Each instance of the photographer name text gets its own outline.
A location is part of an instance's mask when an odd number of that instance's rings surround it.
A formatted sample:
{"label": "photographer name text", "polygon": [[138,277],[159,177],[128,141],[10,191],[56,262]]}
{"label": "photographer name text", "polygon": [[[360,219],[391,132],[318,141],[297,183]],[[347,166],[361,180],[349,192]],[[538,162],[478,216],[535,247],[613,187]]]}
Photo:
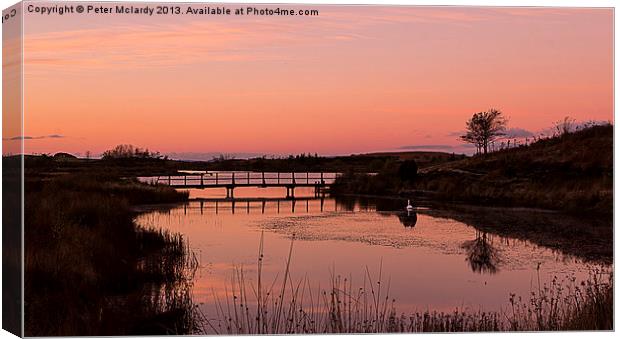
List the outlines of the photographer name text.
{"label": "photographer name text", "polygon": [[26,7],[26,12],[30,14],[49,15],[85,14],[98,15],[138,15],[147,16],[170,15],[208,15],[231,16],[235,15],[260,16],[319,16],[319,11],[315,9],[300,9],[273,7],[262,7],[248,6],[244,7],[208,6],[194,6],[160,5],[154,6],[150,5],[138,6],[116,5],[56,5],[52,6],[36,5],[31,4]]}

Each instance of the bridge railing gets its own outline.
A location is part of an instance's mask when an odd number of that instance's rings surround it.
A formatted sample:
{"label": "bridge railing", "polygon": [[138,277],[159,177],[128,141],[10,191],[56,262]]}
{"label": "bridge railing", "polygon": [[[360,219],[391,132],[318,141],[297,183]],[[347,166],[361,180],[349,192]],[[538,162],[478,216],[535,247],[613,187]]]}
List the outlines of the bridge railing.
{"label": "bridge railing", "polygon": [[310,172],[291,172],[287,173],[283,172],[212,172],[214,173],[162,176],[154,177],[142,177],[141,180],[148,182],[173,186],[215,186],[238,185],[254,185],[258,186],[263,185],[329,185],[333,183],[338,175],[338,173]]}

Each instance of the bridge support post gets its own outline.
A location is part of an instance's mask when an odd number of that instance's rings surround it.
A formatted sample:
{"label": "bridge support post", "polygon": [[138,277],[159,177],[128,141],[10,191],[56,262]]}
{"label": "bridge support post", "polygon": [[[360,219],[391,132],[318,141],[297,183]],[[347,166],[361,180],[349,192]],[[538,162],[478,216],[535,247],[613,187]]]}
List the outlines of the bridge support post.
{"label": "bridge support post", "polygon": [[294,199],[294,191],[295,187],[293,186],[288,186],[286,187],[287,191],[286,198],[289,199]]}
{"label": "bridge support post", "polygon": [[233,197],[234,199],[234,187],[229,186],[227,187],[226,188],[226,198],[232,199]]}

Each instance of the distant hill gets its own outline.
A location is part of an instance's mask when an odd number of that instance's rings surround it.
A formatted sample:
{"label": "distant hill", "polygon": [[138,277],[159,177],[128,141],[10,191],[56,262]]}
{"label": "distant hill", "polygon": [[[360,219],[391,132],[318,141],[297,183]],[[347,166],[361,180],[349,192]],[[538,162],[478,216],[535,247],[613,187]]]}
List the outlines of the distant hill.
{"label": "distant hill", "polygon": [[544,207],[579,212],[596,211],[612,214],[613,205],[613,125],[592,127],[576,132],[553,138],[541,140],[529,145],[427,167],[419,171],[420,177],[416,184],[417,190],[432,191],[443,199],[490,203],[500,205]]}
{"label": "distant hill", "polygon": [[465,159],[467,156],[463,154],[459,154],[433,151],[406,151],[404,152],[380,152],[364,154],[362,156],[373,157],[395,157],[401,160],[415,160],[419,167],[422,168],[438,164],[461,159]]}
{"label": "distant hill", "polygon": [[53,155],[55,156],[52,156],[56,159],[77,159],[77,157],[71,154],[64,152],[60,152]]}

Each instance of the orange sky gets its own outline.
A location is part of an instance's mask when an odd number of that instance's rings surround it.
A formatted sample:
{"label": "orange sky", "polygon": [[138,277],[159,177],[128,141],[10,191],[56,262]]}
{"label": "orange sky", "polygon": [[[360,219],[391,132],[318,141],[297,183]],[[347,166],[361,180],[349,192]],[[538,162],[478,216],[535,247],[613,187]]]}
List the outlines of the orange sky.
{"label": "orange sky", "polygon": [[568,114],[578,120],[613,120],[613,13],[611,9],[476,8],[297,6],[287,8],[320,9],[319,17],[299,17],[82,15],[46,16],[26,13],[24,49],[25,66],[25,127],[26,153],[80,152],[90,151],[96,154],[123,142],[166,153],[207,152],[278,154],[300,153],[339,154],[395,149],[408,145],[439,145],[445,150],[464,150],[455,135],[463,129],[465,120],[475,112],[494,107],[503,110],[509,118],[509,127],[539,132]]}

